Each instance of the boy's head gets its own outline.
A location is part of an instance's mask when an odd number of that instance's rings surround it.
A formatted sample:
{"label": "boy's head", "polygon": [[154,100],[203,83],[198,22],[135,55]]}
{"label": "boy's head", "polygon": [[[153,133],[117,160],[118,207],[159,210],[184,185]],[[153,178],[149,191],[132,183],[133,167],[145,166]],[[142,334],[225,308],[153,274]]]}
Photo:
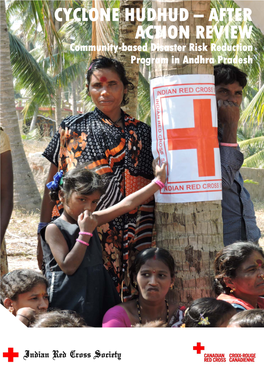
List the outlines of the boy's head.
{"label": "boy's head", "polygon": [[222,63],[214,66],[215,86],[217,86],[221,84],[227,85],[232,84],[236,82],[242,87],[242,89],[246,86],[247,82],[247,74],[243,72],[238,68],[232,65]]}

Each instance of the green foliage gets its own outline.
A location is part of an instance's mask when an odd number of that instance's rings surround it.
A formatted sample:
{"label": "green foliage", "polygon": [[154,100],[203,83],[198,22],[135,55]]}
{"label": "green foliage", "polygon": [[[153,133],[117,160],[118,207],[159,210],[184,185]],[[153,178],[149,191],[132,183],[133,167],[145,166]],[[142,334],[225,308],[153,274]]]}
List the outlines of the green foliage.
{"label": "green foliage", "polygon": [[257,182],[253,180],[246,179],[245,181],[244,179],[244,183],[247,184],[252,184],[259,185],[259,182]]}
{"label": "green foliage", "polygon": [[24,87],[26,91],[25,95],[32,98],[30,101],[40,102],[47,106],[52,106],[52,97],[50,96],[54,94],[54,86],[52,78],[48,76],[33,57],[26,49],[20,40],[9,32],[10,49],[11,65],[12,63],[13,74],[16,79],[18,84],[22,87]]}
{"label": "green foliage", "polygon": [[26,134],[22,134],[21,136],[22,140],[39,140],[37,141],[41,140],[42,136],[40,133],[39,128],[35,128],[35,129],[30,132],[29,132]]}
{"label": "green foliage", "polygon": [[[69,44],[66,39],[62,39],[55,27],[51,13],[52,9],[63,5],[63,1],[53,1],[52,7],[50,1],[21,1],[13,0],[8,6],[7,13],[10,20],[10,16],[22,19],[22,23],[19,30],[13,31],[19,33],[21,39],[14,35],[11,29],[9,34],[10,42],[11,61],[13,72],[15,78],[15,85],[18,90],[24,89],[24,96],[29,98],[28,99],[24,109],[24,117],[31,117],[36,107],[41,106],[51,107],[54,103],[54,99],[56,91],[60,86],[69,91],[71,83],[85,73],[87,57],[85,53],[80,52],[76,53],[70,51]],[[31,46],[30,50],[24,46],[25,43]],[[72,2],[77,6],[77,1]]]}
{"label": "green foliage", "polygon": [[261,136],[250,139],[246,139],[242,141],[239,142],[239,144],[240,148],[244,155],[244,160],[243,167],[262,168],[264,167],[264,136]]}
{"label": "green foliage", "polygon": [[258,124],[263,122],[264,118],[264,86],[263,84],[260,90],[259,90],[255,96],[251,101],[243,112],[241,116],[241,120],[250,124]]}
{"label": "green foliage", "polygon": [[245,159],[243,166],[243,167],[258,168],[264,168],[264,150],[261,151]]}
{"label": "green foliage", "polygon": [[[70,43],[81,45],[91,45],[92,31],[92,22],[77,22],[72,19],[56,31],[52,16],[52,9],[59,7],[82,7],[87,10],[92,7],[92,0],[78,1],[55,1],[39,0],[33,1],[11,0],[7,9],[9,25],[11,25],[11,17],[16,17],[22,20],[22,24],[19,30],[19,39],[14,35],[10,35],[11,57],[12,65],[15,78],[15,84],[18,90],[25,89],[25,96],[29,98],[25,111],[28,115],[32,115],[36,106],[49,106],[54,105],[54,97],[57,87],[63,87],[65,91],[71,91],[70,84],[79,77],[84,77],[86,68],[90,58],[90,52],[74,52],[70,50]],[[253,52],[233,51],[212,52],[216,60],[218,56],[242,58],[249,54],[253,59],[253,63],[249,65],[244,64],[239,67],[248,74],[248,84],[244,91],[243,108],[245,108],[241,116],[242,122],[253,128],[260,124],[263,120],[264,110],[264,88],[262,84],[264,80],[264,36],[257,27],[251,22],[244,23],[233,19],[229,22],[225,19],[216,23],[217,27],[222,26],[228,28],[233,25],[252,26],[251,38],[241,38],[240,34],[236,39],[226,39],[224,33],[219,39],[214,35],[212,42],[221,47],[224,43],[231,45],[253,45]],[[139,119],[150,124],[150,111],[149,82],[140,74],[139,78],[138,111]],[[98,34],[100,39],[114,44],[118,44],[118,22],[98,23]],[[238,7],[234,1],[212,0],[211,7],[216,7],[218,14],[221,8]],[[117,0],[96,0],[96,6],[102,6],[113,8],[118,8],[121,3]],[[248,144],[244,154],[252,157],[256,145]],[[85,102],[86,107],[91,107],[91,102],[83,91],[82,97]],[[144,0],[144,8],[152,7],[152,1]],[[141,52],[141,57],[150,57],[150,52]],[[238,140],[247,140],[242,135],[238,134]],[[142,27],[146,27],[150,24],[145,20]]]}

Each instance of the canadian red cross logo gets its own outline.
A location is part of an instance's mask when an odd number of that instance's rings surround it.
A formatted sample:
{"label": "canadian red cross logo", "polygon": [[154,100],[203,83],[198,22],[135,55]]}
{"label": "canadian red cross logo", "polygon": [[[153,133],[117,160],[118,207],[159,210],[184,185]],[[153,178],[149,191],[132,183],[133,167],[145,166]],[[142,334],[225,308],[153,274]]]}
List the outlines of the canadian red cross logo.
{"label": "canadian red cross logo", "polygon": [[202,347],[200,341],[199,343],[198,341],[196,346],[193,346],[193,350],[196,350],[197,352],[197,354],[201,354],[201,350],[204,350],[205,348],[203,345]]}
{"label": "canadian red cross logo", "polygon": [[13,362],[14,357],[18,357],[19,355],[19,353],[18,352],[14,352],[14,349],[12,348],[8,348],[8,352],[4,352],[3,355],[3,357],[7,357],[8,358],[8,362]]}
{"label": "canadian red cross logo", "polygon": [[194,121],[195,127],[189,128],[171,129],[167,130],[168,142],[168,146],[169,150],[197,149],[198,169],[199,177],[210,176],[215,176],[214,148],[218,148],[219,146],[217,135],[217,127],[212,126],[211,99],[193,99],[194,111]]}

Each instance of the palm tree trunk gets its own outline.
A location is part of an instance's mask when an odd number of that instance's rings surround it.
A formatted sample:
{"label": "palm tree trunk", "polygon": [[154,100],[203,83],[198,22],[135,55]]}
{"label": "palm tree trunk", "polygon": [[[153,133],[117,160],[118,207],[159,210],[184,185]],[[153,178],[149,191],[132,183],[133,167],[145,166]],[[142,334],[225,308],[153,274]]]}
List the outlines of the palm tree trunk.
{"label": "palm tree trunk", "polygon": [[37,118],[38,112],[38,106],[37,106],[34,112],[34,113],[30,126],[30,132],[34,130],[36,125]]}
{"label": "palm tree trunk", "polygon": [[59,86],[57,89],[56,87],[55,98],[55,115],[56,129],[58,129],[62,120],[61,100],[62,93],[62,90]]}
{"label": "palm tree trunk", "polygon": [[[222,228],[222,218],[221,201],[208,202],[186,203],[170,204],[156,203],[155,213],[156,219],[157,241],[157,246],[170,250],[175,259],[177,272],[175,284],[176,290],[176,296],[181,303],[186,304],[197,298],[212,295],[213,262],[216,252],[220,250],[223,245]],[[177,41],[169,38],[153,40],[154,44],[181,44],[188,45],[189,42],[201,44],[203,42],[210,45],[210,40],[195,40],[195,30],[196,24],[207,26],[210,9],[210,1],[191,1],[185,2],[172,0],[174,2],[152,1],[153,8],[185,8],[195,13],[201,12],[206,17],[195,20],[190,13],[189,18],[186,22],[181,22],[180,24],[185,26],[190,25],[190,40],[185,40],[177,39]],[[152,78],[168,75],[193,74],[213,74],[213,67],[210,65],[188,64],[182,65],[183,54],[187,55],[192,58],[191,53],[180,53],[176,56],[180,58],[180,64],[172,64],[171,57],[176,52],[154,52],[151,57],[156,58],[168,57],[168,64],[158,64],[154,63],[152,70]],[[168,28],[171,24],[167,22],[157,24]],[[203,57],[210,57],[210,52],[207,52]],[[178,22],[172,22],[176,27],[180,25]]]}
{"label": "palm tree trunk", "polygon": [[[141,39],[135,39],[137,29],[140,24],[135,18],[135,22],[129,22],[125,21],[125,9],[127,8],[142,9],[143,5],[143,1],[141,0],[134,1],[128,0],[121,0],[120,3],[119,33],[119,48],[124,44],[126,46],[139,46],[141,42]],[[139,71],[139,64],[135,63],[131,64],[131,57],[133,54],[136,58],[140,57],[140,51],[134,51],[132,52],[119,50],[117,59],[124,64],[126,71],[128,79],[134,86],[134,90],[128,93],[129,102],[124,108],[123,106],[124,111],[134,117],[138,116],[137,115],[137,103]]]}
{"label": "palm tree trunk", "polygon": [[77,115],[77,100],[76,95],[77,97],[76,92],[76,81],[73,81],[72,84],[72,115]]}
{"label": "palm tree trunk", "polygon": [[37,188],[25,154],[21,138],[15,106],[14,98],[13,79],[10,60],[10,56],[9,39],[7,29],[5,9],[5,2],[0,0],[0,16],[1,28],[0,32],[1,38],[0,81],[0,122],[9,136],[11,147],[13,163],[14,181],[14,204],[16,207],[26,211],[38,209],[40,205],[41,198]]}
{"label": "palm tree trunk", "polygon": [[6,247],[5,240],[4,238],[1,244],[0,253],[0,278],[6,274],[7,272],[8,274],[8,265],[6,251]]}
{"label": "palm tree trunk", "polygon": [[[58,82],[55,91],[55,115],[56,129],[58,129],[61,123],[62,119],[62,87],[60,82]],[[62,56],[59,49],[58,41],[55,36],[52,32],[52,29],[50,29],[51,37],[49,38],[53,39],[53,45],[51,49],[53,53],[58,53],[59,57],[57,63],[54,64],[53,71],[54,77],[62,71]],[[57,33],[60,28],[65,22],[65,18],[64,16],[61,22],[55,19],[55,16],[54,3],[51,7],[51,16],[53,20],[55,27]],[[67,5],[62,2],[62,6]]]}
{"label": "palm tree trunk", "polygon": [[[92,39],[91,44],[92,46],[96,46],[97,44],[97,38],[96,25],[96,21],[93,21],[92,24]],[[97,51],[92,51],[91,58],[91,60],[95,59],[97,56]],[[92,8],[95,8],[96,7],[95,0],[93,0],[92,3]]]}

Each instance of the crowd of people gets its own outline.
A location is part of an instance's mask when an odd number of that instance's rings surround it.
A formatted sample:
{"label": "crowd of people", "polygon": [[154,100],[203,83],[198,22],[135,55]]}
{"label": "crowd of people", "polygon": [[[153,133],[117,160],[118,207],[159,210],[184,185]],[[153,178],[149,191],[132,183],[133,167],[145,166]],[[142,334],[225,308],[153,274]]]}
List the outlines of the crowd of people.
{"label": "crowd of people", "polygon": [[[218,113],[218,129],[223,185],[222,213],[223,219],[223,249],[216,255],[214,264],[215,276],[212,288],[216,297],[198,298],[188,305],[179,305],[166,295],[173,290],[175,279],[175,261],[170,252],[164,248],[153,247],[154,194],[166,184],[166,164],[152,158],[150,127],[123,112],[121,106],[127,102],[127,93],[134,85],[127,80],[125,69],[119,61],[105,57],[99,57],[92,61],[87,72],[87,92],[95,104],[95,111],[65,118],[43,154],[51,163],[43,198],[38,233],[38,265],[42,273],[26,269],[16,270],[4,275],[0,282],[0,303],[27,326],[34,327],[228,327],[263,326],[264,300],[264,252],[258,244],[261,232],[257,227],[253,204],[243,182],[240,170],[243,163],[243,156],[236,141],[242,92],[247,82],[246,74],[234,66],[221,64],[214,67]],[[1,243],[12,211],[12,191],[1,179],[1,212]],[[1,146],[1,174],[11,161],[10,148]],[[1,145],[4,136],[0,130]]]}
{"label": "crowd of people", "polygon": [[[27,326],[38,327],[144,327],[225,327],[264,326],[264,253],[258,245],[248,242],[237,242],[226,247],[219,252],[215,260],[215,280],[216,294],[220,294],[217,298],[211,297],[200,298],[193,301],[188,308],[165,299],[174,282],[175,272],[175,262],[169,251],[159,248],[148,248],[138,253],[131,268],[131,278],[137,292],[131,300],[122,303],[119,298],[111,304],[107,302],[110,295],[105,293],[100,293],[101,287],[97,288],[96,277],[92,281],[93,287],[97,290],[98,298],[94,298],[94,292],[90,300],[84,281],[72,287],[69,281],[58,283],[62,291],[54,308],[53,294],[48,289],[53,286],[43,275],[35,271],[26,269],[13,271],[3,276],[0,285],[0,302],[16,317]],[[109,276],[108,282],[113,283]]]}

